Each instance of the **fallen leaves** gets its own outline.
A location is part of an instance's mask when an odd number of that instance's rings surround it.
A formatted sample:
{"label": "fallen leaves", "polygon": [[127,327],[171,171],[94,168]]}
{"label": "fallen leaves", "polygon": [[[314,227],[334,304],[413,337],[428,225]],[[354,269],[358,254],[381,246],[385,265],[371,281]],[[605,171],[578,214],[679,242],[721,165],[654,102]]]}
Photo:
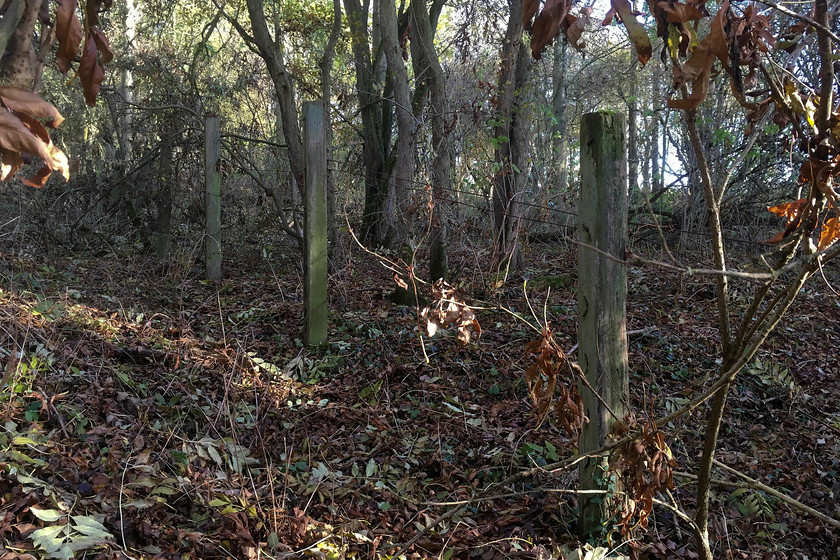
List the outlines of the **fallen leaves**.
{"label": "fallen leaves", "polygon": [[438,280],[433,287],[433,302],[421,311],[421,318],[426,321],[426,330],[429,337],[435,336],[439,329],[455,326],[457,330],[457,339],[460,344],[465,345],[470,342],[473,333],[477,339],[481,334],[481,328],[474,313],[458,294],[454,288],[442,280]]}

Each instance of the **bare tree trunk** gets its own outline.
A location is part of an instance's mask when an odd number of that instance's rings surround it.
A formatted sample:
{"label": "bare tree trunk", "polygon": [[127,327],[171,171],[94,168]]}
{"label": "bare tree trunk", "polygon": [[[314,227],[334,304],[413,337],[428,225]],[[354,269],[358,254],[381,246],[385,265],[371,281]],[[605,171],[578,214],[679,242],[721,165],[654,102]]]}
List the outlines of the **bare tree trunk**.
{"label": "bare tree trunk", "polygon": [[496,125],[494,129],[495,154],[498,170],[494,179],[493,196],[494,224],[494,258],[493,269],[498,272],[519,268],[521,260],[518,235],[521,219],[519,206],[524,184],[527,177],[527,130],[522,91],[526,81],[530,55],[528,47],[523,43],[522,0],[509,0],[510,14],[502,50],[498,94]]}
{"label": "bare tree trunk", "polygon": [[302,189],[303,181],[303,155],[298,111],[296,106],[294,86],[285,66],[282,42],[282,37],[277,35],[278,29],[275,25],[275,38],[270,34],[262,0],[246,0],[251,23],[254,42],[261,56],[266,63],[268,71],[274,85],[281,117],[291,171],[298,189]]}
{"label": "bare tree trunk", "polygon": [[[319,64],[322,92],[322,103],[324,107],[327,154],[327,160],[331,159],[333,154],[332,147],[331,102],[331,70],[335,49],[341,30],[341,5],[340,0],[333,0],[334,17],[330,36]],[[335,188],[334,176],[327,165],[327,209],[328,249],[330,269],[335,269],[345,259],[345,250],[338,226],[339,222],[336,211]]]}
{"label": "bare tree trunk", "polygon": [[639,188],[639,180],[638,182],[640,154],[638,138],[638,90],[639,90],[637,73],[634,67],[631,71],[631,79],[629,96],[628,101],[628,142],[627,146],[628,160],[628,168],[629,190],[631,200],[638,194]]}
{"label": "bare tree trunk", "polygon": [[382,45],[388,65],[390,79],[393,91],[398,132],[395,153],[392,157],[394,164],[389,173],[389,185],[385,203],[384,220],[388,244],[393,247],[405,240],[407,233],[404,211],[415,175],[414,138],[416,123],[411,107],[411,98],[407,73],[400,44],[395,0],[381,0],[380,13],[382,32]]}
{"label": "bare tree trunk", "polygon": [[[0,86],[13,86],[33,91],[45,61],[36,52],[33,36],[42,2],[35,0],[21,1],[10,4],[7,10],[8,14],[4,14],[3,21],[8,17],[10,23],[1,28],[0,40],[5,40],[5,51],[0,51]],[[17,24],[12,26],[16,17]]]}
{"label": "bare tree trunk", "polygon": [[[659,131],[660,117],[658,107],[654,107],[653,112],[649,120],[650,148],[648,154],[650,164],[651,174],[650,187],[647,192],[657,192],[662,188],[664,183],[660,169]],[[661,76],[659,67],[652,68],[653,74],[651,85],[651,99],[658,100],[658,96]]]}
{"label": "bare tree trunk", "polygon": [[451,188],[451,173],[452,162],[449,135],[446,129],[446,116],[448,112],[448,102],[446,94],[446,79],[433,43],[434,34],[425,0],[412,0],[410,7],[411,12],[412,50],[417,52],[418,68],[420,72],[414,77],[418,83],[425,83],[431,91],[432,139],[434,154],[431,173],[433,210],[431,221],[430,260],[430,279],[434,281],[447,276],[448,268],[447,251],[446,247],[448,226],[447,220],[448,194]]}
{"label": "bare tree trunk", "polygon": [[[363,145],[365,172],[365,195],[364,212],[361,235],[362,241],[369,244],[380,245],[384,237],[381,227],[382,221],[381,214],[384,201],[384,181],[386,154],[386,144],[383,140],[381,113],[381,86],[379,66],[372,58],[369,43],[368,17],[369,5],[368,0],[362,5],[359,0],[343,0],[351,33],[351,38],[356,74],[356,84],[362,123]],[[378,42],[374,38],[373,48],[377,50]],[[390,125],[388,131],[390,143]]]}
{"label": "bare tree trunk", "polygon": [[568,41],[563,37],[559,37],[555,42],[554,51],[553,74],[553,86],[552,109],[554,120],[552,128],[552,141],[555,159],[552,168],[557,170],[557,192],[564,193],[568,188],[567,148],[567,130],[568,126],[567,107],[566,84],[565,78],[567,63],[567,51]]}

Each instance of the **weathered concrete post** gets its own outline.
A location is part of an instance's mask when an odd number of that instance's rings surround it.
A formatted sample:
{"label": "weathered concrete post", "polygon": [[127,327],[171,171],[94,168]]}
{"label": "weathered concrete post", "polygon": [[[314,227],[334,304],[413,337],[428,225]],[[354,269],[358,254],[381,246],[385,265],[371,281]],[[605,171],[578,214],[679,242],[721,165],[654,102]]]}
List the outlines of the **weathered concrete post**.
{"label": "weathered concrete post", "polygon": [[[625,308],[626,288],[626,268],[618,260],[624,260],[627,234],[627,159],[625,147],[625,127],[623,115],[601,112],[584,114],[581,126],[581,195],[579,209],[578,284],[578,316],[579,364],[588,382],[598,392],[599,398],[580,382],[579,388],[589,422],[583,429],[579,441],[579,452],[584,455],[603,446],[615,420],[624,418],[628,391],[628,367]],[[582,539],[598,539],[609,520],[611,503],[620,498],[601,494],[581,494],[579,501],[579,525]],[[621,490],[610,480],[606,458],[590,458],[580,464],[580,490]],[[599,252],[583,245],[598,248]]]}
{"label": "weathered concrete post", "polygon": [[210,115],[205,117],[205,206],[206,210],[205,221],[205,271],[207,280],[217,282],[221,280],[221,177],[219,169],[220,153],[220,130],[219,117]]}
{"label": "weathered concrete post", "polygon": [[327,247],[326,208],[327,156],[326,134],[323,105],[319,102],[306,102],[303,107],[304,135],[304,303],[305,326],[304,339],[307,346],[317,346],[327,342]]}

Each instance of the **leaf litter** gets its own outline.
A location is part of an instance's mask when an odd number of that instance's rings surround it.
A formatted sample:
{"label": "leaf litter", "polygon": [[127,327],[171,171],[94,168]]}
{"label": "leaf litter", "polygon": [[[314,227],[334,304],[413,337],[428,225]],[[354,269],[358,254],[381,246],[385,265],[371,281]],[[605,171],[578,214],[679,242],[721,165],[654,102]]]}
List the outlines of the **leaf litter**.
{"label": "leaf litter", "polygon": [[[339,276],[333,291],[329,349],[308,350],[301,348],[299,279],[253,274],[254,266],[229,266],[232,276],[219,286],[155,276],[131,261],[77,259],[52,264],[0,254],[0,351],[6,379],[0,447],[0,530],[6,550],[25,557],[182,558],[278,557],[371,558],[392,553],[447,508],[523,469],[546,465],[574,453],[575,415],[562,422],[543,421],[551,401],[545,391],[548,384],[569,388],[555,397],[556,406],[577,406],[576,389],[564,365],[575,344],[575,293],[569,289],[528,293],[533,302],[545,297],[550,330],[536,334],[510,313],[467,306],[475,287],[438,286],[426,317],[437,324],[432,339],[417,312],[388,302],[393,283],[386,272]],[[838,307],[827,303],[824,286],[812,284],[803,295],[799,307],[734,386],[718,459],[835,517],[830,505],[838,491],[838,360],[829,350],[837,334]],[[658,416],[675,408],[707,383],[716,366],[708,284],[640,269],[630,275],[628,330],[655,329],[629,342],[634,409]],[[409,551],[409,557],[540,558],[576,548],[575,502],[576,472],[539,475],[503,488],[425,533]],[[624,468],[647,457],[663,469],[656,479],[636,478],[637,505],[620,518],[625,525],[648,523],[648,532],[636,536],[640,558],[693,558],[691,531],[667,510],[650,509],[651,490],[668,489],[688,512],[693,505],[692,487],[679,471],[693,472],[702,443],[701,411],[648,435],[639,446],[626,448],[615,460]],[[717,503],[728,525],[713,527],[719,549],[743,558],[775,548],[779,558],[818,557],[839,545],[833,531],[760,493],[719,488]],[[547,247],[536,275],[574,274],[574,255],[556,255]],[[493,296],[513,311],[528,309],[520,289],[506,285]]]}

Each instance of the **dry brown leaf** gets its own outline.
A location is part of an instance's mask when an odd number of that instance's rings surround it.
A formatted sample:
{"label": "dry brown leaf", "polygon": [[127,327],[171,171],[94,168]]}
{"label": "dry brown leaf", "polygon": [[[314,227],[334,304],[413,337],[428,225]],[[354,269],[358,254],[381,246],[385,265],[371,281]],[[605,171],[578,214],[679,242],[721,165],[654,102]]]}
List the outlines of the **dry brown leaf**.
{"label": "dry brown leaf", "polygon": [[526,31],[530,31],[533,26],[533,19],[537,12],[539,8],[539,0],[523,0],[523,26]]}
{"label": "dry brown leaf", "polygon": [[[69,166],[67,157],[62,151],[53,145],[41,124],[33,118],[4,109],[0,109],[0,146],[6,150],[18,153],[29,153],[40,157],[45,165],[33,177],[22,180],[25,184],[35,187],[42,187],[53,170],[59,171],[67,180],[69,176]],[[13,158],[7,177],[13,176],[12,169],[16,162]]]}
{"label": "dry brown leaf", "polygon": [[0,109],[0,146],[6,149],[20,153],[28,153],[36,155],[46,161],[50,159],[50,155],[47,144],[40,139],[27,128],[18,116],[6,109]]}
{"label": "dry brown leaf", "polygon": [[57,0],[56,19],[55,25],[56,33],[56,37],[59,43],[56,55],[56,61],[59,69],[64,75],[71,67],[71,62],[74,60],[78,53],[82,38],[82,26],[76,14],[77,0]]}
{"label": "dry brown leaf", "polygon": [[85,6],[86,28],[100,25],[99,14],[110,9],[113,0],[87,0]]}
{"label": "dry brown leaf", "polygon": [[666,15],[666,21],[670,23],[683,23],[698,20],[703,16],[697,7],[676,2],[661,2],[658,4]]}
{"label": "dry brown leaf", "polygon": [[48,119],[47,125],[54,128],[60,125],[64,121],[63,117],[55,107],[43,99],[37,94],[22,88],[14,87],[0,87],[0,102],[9,109],[18,113],[24,113],[33,117]]}
{"label": "dry brown leaf", "polygon": [[463,300],[454,288],[442,280],[438,280],[433,286],[433,302],[421,311],[421,318],[426,321],[426,330],[429,337],[434,336],[440,328],[455,326],[457,330],[457,337],[459,344],[466,345],[471,340],[473,333],[476,337],[480,337],[482,331],[474,313]]}
{"label": "dry brown leaf", "polygon": [[2,163],[0,166],[0,181],[4,181],[12,178],[23,165],[23,161],[19,153],[5,148],[0,148],[0,158],[2,158]]}
{"label": "dry brown leaf", "polygon": [[820,236],[818,244],[818,250],[822,250],[827,248],[840,239],[840,224],[836,216],[826,219],[820,232]]}
{"label": "dry brown leaf", "polygon": [[613,16],[617,15],[627,30],[628,36],[636,51],[638,60],[644,65],[652,57],[652,46],[646,30],[637,20],[632,7],[628,0],[611,0],[611,9],[608,13],[604,21],[604,25],[608,25],[612,20]]}
{"label": "dry brown leaf", "polygon": [[574,48],[579,49],[585,48],[585,43],[582,39],[583,32],[585,31],[586,25],[590,18],[592,9],[588,7],[584,7],[578,17],[570,14],[566,16],[565,25],[567,26],[566,35],[570,43]]}
{"label": "dry brown leaf", "polygon": [[721,6],[711,26],[709,34],[702,40],[682,69],[675,70],[674,83],[674,88],[678,90],[688,83],[692,83],[692,91],[687,97],[680,99],[672,99],[668,101],[668,107],[685,110],[695,110],[707,96],[710,77],[715,58],[719,59],[726,68],[728,64],[728,45],[725,32],[729,2],[726,0]]}
{"label": "dry brown leaf", "polygon": [[767,210],[777,216],[785,218],[787,223],[789,223],[798,218],[803,208],[807,202],[807,199],[803,198],[796,201],[781,204],[767,208]]}
{"label": "dry brown leaf", "polygon": [[532,28],[532,32],[531,49],[533,58],[539,60],[545,48],[550,45],[556,36],[560,33],[561,27],[570,7],[569,3],[565,0],[547,0],[542,10],[534,22]]}
{"label": "dry brown leaf", "polygon": [[103,33],[95,28],[91,28],[84,46],[83,53],[78,72],[83,87],[86,103],[90,106],[94,105],[102,82],[104,78],[105,66],[113,57],[109,42]]}

